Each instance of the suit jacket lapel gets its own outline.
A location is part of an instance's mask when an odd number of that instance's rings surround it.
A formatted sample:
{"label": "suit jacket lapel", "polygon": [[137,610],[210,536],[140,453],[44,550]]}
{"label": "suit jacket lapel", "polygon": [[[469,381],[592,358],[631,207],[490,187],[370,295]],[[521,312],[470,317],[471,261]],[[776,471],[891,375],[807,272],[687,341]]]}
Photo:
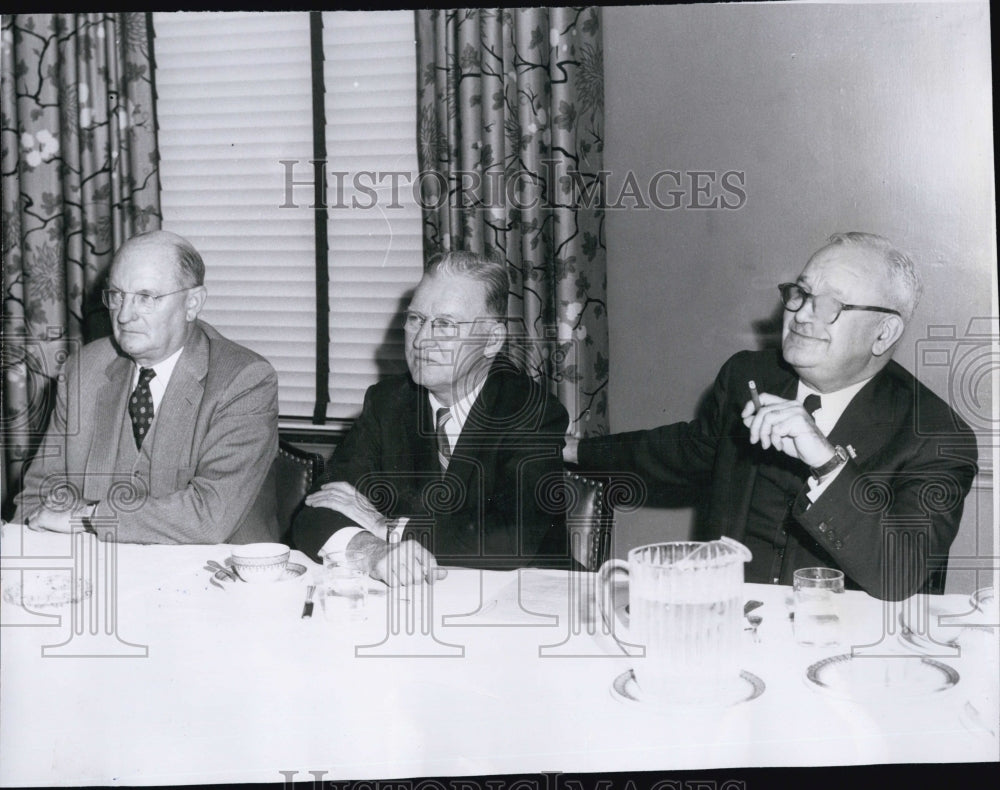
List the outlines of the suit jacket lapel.
{"label": "suit jacket lapel", "polygon": [[[461,490],[474,490],[469,488],[478,465],[475,459],[483,454],[484,442],[495,442],[501,434],[495,430],[489,431],[487,426],[494,425],[500,414],[496,407],[499,394],[499,378],[488,374],[486,380],[468,415],[456,445],[452,450],[452,462],[449,466],[448,474],[453,475],[465,487]],[[455,464],[456,458],[461,460]]]}
{"label": "suit jacket lapel", "polygon": [[[202,400],[209,361],[209,344],[206,335],[198,326],[194,325],[186,342],[182,353],[171,376],[155,419],[156,423],[151,442],[144,442],[141,452],[150,458],[150,481],[155,491],[158,473],[176,477],[177,470],[188,462],[185,454],[189,449],[194,417]],[[175,486],[175,479],[159,481],[168,491]]]}
{"label": "suit jacket lapel", "polygon": [[96,501],[104,498],[112,479],[131,386],[134,369],[132,361],[124,356],[117,356],[105,369],[106,381],[98,392],[94,413],[94,421],[90,449],[87,457],[84,484],[84,498]]}
{"label": "suit jacket lapel", "polygon": [[851,447],[854,451],[853,456],[860,464],[891,441],[895,435],[900,416],[896,411],[891,377],[883,369],[855,395],[828,436],[830,443]]}
{"label": "suit jacket lapel", "polygon": [[432,413],[427,390],[408,381],[409,388],[405,394],[407,401],[404,407],[397,410],[398,415],[395,424],[396,433],[393,440],[400,449],[400,456],[408,459],[408,471],[420,473],[433,473],[438,469],[435,421]]}

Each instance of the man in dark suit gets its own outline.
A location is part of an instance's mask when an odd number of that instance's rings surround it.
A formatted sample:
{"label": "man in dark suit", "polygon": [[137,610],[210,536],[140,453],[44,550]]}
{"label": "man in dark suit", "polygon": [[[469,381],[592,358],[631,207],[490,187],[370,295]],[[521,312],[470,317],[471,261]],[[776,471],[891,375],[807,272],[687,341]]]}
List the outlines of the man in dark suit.
{"label": "man in dark suit", "polygon": [[176,234],[158,230],[131,238],[116,253],[103,296],[111,314],[113,336],[90,343],[68,358],[60,377],[56,406],[42,444],[24,478],[15,520],[27,521],[32,528],[66,532],[77,522],[111,529],[118,541],[138,543],[243,543],[274,540],[278,532],[273,483],[267,475],[277,451],[277,377],[271,365],[257,354],[226,339],[197,317],[206,301],[203,259],[191,244]]}
{"label": "man in dark suit", "polygon": [[408,584],[442,577],[438,563],[497,569],[535,565],[570,567],[568,540],[557,494],[551,489],[562,481],[561,452],[569,416],[560,403],[513,366],[504,351],[508,339],[505,321],[509,283],[505,265],[471,253],[455,252],[431,260],[414,294],[405,318],[405,354],[410,376],[389,377],[368,389],[360,416],[334,454],[323,485],[307,498],[293,525],[295,544],[313,558],[338,549],[363,550],[369,572],[391,584]]}
{"label": "man in dark suit", "polygon": [[[744,542],[754,555],[746,570],[747,581],[790,584],[797,568],[821,566],[843,569],[847,586],[884,599],[901,599],[917,591],[942,592],[948,552],[959,526],[964,501],[977,470],[975,436],[953,410],[889,357],[919,299],[920,287],[911,260],[882,237],[861,233],[836,234],[810,260],[796,282],[779,285],[784,307],[781,351],[739,352],[722,367],[703,412],[692,422],[582,440],[568,439],[565,458],[588,471],[636,473],[655,485],[710,485],[707,522],[718,533]],[[749,382],[761,393],[756,405]]]}

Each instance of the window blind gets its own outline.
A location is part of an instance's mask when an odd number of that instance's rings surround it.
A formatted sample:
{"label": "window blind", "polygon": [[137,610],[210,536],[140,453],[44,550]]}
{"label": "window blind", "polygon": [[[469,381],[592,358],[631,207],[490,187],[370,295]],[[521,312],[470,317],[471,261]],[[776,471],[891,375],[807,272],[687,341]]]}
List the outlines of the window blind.
{"label": "window blind", "polygon": [[[154,18],[163,226],[189,238],[204,256],[209,297],[203,317],[227,336],[266,356],[279,372],[279,410],[283,418],[309,419],[315,402],[316,251],[313,205],[312,80],[308,13],[155,13]],[[323,13],[326,102],[327,173],[343,172],[343,193],[328,195],[330,365],[328,418],[345,420],[358,414],[365,389],[383,374],[403,369],[400,298],[419,278],[422,268],[419,210],[409,185],[416,173],[415,51],[412,12]],[[360,172],[404,171],[394,209],[388,189],[377,189],[377,199],[355,188]],[[296,161],[289,207],[284,160]]]}
{"label": "window blind", "polygon": [[413,13],[405,11],[323,13],[324,69],[327,149],[330,330],[330,417],[345,418],[357,415],[366,388],[385,374],[405,371],[401,309],[422,272],[421,212],[412,190],[417,178],[416,123],[416,57]]}
{"label": "window blind", "polygon": [[[155,13],[154,17],[158,130],[161,161],[161,204],[164,227],[188,238],[205,258],[208,298],[202,317],[228,337],[268,357],[280,375],[279,409],[283,416],[309,416],[314,401],[315,329],[315,248],[311,213],[280,208],[284,200],[282,159],[310,160],[312,151],[312,104],[308,14],[297,13]],[[305,186],[297,194],[298,201],[311,206],[312,192]]]}

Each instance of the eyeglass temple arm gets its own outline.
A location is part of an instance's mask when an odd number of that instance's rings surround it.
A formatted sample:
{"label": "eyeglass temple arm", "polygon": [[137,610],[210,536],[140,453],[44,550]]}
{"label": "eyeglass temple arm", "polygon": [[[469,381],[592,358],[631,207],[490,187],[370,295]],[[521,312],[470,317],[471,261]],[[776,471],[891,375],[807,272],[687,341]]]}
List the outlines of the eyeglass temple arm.
{"label": "eyeglass temple arm", "polygon": [[842,310],[854,310],[871,311],[898,315],[896,316],[901,316],[900,312],[894,309],[875,306],[855,305],[846,304],[842,306]]}

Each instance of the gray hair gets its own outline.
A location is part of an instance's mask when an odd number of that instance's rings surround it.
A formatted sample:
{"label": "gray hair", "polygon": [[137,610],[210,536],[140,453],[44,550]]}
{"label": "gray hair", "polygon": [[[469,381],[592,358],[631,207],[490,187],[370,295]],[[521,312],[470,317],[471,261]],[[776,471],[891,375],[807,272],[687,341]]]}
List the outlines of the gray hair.
{"label": "gray hair", "polygon": [[126,241],[115,254],[115,260],[127,248],[145,245],[168,246],[173,249],[175,254],[176,270],[175,274],[179,284],[183,287],[194,287],[204,285],[205,268],[202,257],[195,247],[185,238],[175,233],[161,230],[154,230],[135,235]]}
{"label": "gray hair", "polygon": [[460,275],[477,280],[485,286],[485,306],[493,317],[505,318],[507,314],[510,281],[506,264],[494,256],[487,254],[480,254],[468,251],[454,251],[434,255],[429,259],[425,268],[425,275],[441,274]]}
{"label": "gray hair", "polygon": [[865,249],[877,255],[884,263],[890,289],[890,306],[900,311],[905,322],[909,321],[922,295],[922,285],[912,259],[887,239],[876,234],[853,231],[832,234],[828,240],[826,246],[845,246]]}

